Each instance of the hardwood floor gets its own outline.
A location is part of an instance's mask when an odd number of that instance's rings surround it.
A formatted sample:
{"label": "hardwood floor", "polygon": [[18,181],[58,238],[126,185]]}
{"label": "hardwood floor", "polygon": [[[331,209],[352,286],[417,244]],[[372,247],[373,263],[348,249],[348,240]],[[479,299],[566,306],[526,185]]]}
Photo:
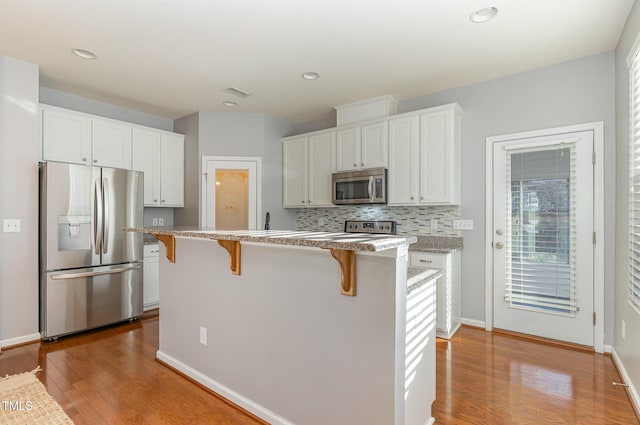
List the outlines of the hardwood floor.
{"label": "hardwood floor", "polygon": [[502,334],[487,332],[479,328],[462,327],[450,342],[445,340],[437,340],[437,398],[431,409],[437,423],[462,425],[499,424],[580,424],[635,424],[639,423],[624,388],[612,385],[613,381],[622,382],[610,356],[564,348]]}
{"label": "hardwood floor", "polygon": [[[451,341],[437,340],[437,399],[433,406],[433,414],[438,424],[476,425],[481,424],[638,424],[625,390],[610,383],[620,379],[610,357],[562,348],[486,332],[480,329],[463,327]],[[154,360],[158,344],[158,320],[156,315],[150,315],[137,322],[69,337],[50,343],[35,343],[5,350],[0,356],[0,376],[31,370],[39,364],[43,370],[38,376],[76,424],[258,424],[258,420],[230,405]]]}

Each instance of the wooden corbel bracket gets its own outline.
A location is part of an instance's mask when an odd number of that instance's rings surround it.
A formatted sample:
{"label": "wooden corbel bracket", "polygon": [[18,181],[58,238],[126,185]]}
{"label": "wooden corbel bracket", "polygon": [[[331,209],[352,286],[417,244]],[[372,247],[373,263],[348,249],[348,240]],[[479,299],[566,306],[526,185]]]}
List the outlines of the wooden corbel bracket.
{"label": "wooden corbel bracket", "polygon": [[166,257],[171,263],[175,263],[175,237],[172,235],[166,235],[162,234],[152,233],[153,236],[161,242],[163,243],[166,249]]}
{"label": "wooden corbel bracket", "polygon": [[240,241],[226,240],[218,240],[219,245],[227,250],[229,254],[230,258],[230,267],[232,274],[239,275],[241,274],[241,245]]}
{"label": "wooden corbel bracket", "polygon": [[352,250],[330,249],[332,257],[337,260],[341,268],[341,292],[343,295],[354,296],[356,295],[356,256],[354,251]]}

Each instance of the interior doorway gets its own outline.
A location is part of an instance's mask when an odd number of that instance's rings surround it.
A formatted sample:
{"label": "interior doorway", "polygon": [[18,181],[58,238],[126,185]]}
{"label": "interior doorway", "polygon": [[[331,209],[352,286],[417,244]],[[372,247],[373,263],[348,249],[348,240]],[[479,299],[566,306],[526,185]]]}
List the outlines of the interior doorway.
{"label": "interior doorway", "polygon": [[203,156],[202,163],[203,176],[202,187],[202,226],[222,230],[255,230],[260,228],[260,185],[261,157],[223,157]]}

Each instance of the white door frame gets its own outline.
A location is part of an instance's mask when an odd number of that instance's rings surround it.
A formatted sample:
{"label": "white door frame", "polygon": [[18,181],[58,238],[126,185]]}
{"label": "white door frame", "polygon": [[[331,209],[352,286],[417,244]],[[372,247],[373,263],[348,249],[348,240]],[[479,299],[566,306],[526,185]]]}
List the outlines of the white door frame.
{"label": "white door frame", "polygon": [[491,331],[493,327],[493,251],[491,244],[493,236],[493,147],[495,143],[513,140],[524,139],[585,131],[593,131],[594,149],[596,157],[594,168],[594,209],[593,213],[594,227],[596,234],[596,243],[594,247],[594,309],[597,319],[594,328],[594,350],[601,354],[604,350],[604,297],[605,291],[604,282],[604,151],[603,122],[592,122],[583,124],[490,137],[486,137],[486,166],[485,170],[486,186],[485,219],[485,329]]}
{"label": "white door frame", "polygon": [[261,186],[262,176],[261,157],[239,156],[211,156],[203,155],[201,163],[201,185],[200,226],[202,226],[206,219],[207,207],[207,179],[206,170],[208,161],[245,162],[256,162],[256,215],[257,213],[256,222],[257,230],[262,229],[263,225],[262,218],[262,214],[261,201],[262,197]]}

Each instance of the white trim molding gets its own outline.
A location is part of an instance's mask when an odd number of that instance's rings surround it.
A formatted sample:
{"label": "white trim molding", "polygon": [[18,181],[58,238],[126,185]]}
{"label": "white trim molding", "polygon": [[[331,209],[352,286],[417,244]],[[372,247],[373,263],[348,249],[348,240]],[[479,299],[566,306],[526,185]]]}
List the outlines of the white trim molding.
{"label": "white trim molding", "polygon": [[6,339],[4,340],[0,340],[0,348],[9,348],[13,346],[33,342],[39,340],[41,337],[40,333],[34,333],[18,337]]}
{"label": "white trim molding", "polygon": [[640,414],[640,397],[622,361],[616,351],[614,346],[610,348],[612,348],[611,352],[613,360],[617,368],[620,373],[623,383],[627,385],[628,394],[631,401],[635,410],[636,414]]}
{"label": "white trim molding", "polygon": [[262,158],[253,156],[216,156],[202,155],[200,167],[201,185],[200,208],[200,226],[202,226],[206,219],[207,207],[207,192],[206,169],[208,161],[251,162],[256,162],[256,230],[262,229],[264,224],[262,220]]}
{"label": "white trim molding", "polygon": [[485,322],[483,321],[472,319],[465,318],[461,318],[461,324],[480,328],[486,328]]}
{"label": "white trim molding", "polygon": [[491,243],[493,239],[493,224],[492,220],[493,198],[493,147],[495,143],[513,140],[524,139],[587,131],[593,131],[595,160],[594,169],[594,206],[593,217],[596,236],[596,243],[594,247],[594,310],[597,319],[594,328],[594,350],[599,353],[604,353],[604,309],[605,290],[604,263],[604,122],[593,122],[583,124],[488,137],[486,138],[485,153],[486,170],[485,175],[486,196],[485,205],[485,330],[493,330],[493,259]]}
{"label": "white trim molding", "polygon": [[227,400],[264,420],[273,425],[296,425],[274,412],[238,393],[178,360],[169,355],[159,350],[156,353],[156,358],[183,374],[194,380]]}

